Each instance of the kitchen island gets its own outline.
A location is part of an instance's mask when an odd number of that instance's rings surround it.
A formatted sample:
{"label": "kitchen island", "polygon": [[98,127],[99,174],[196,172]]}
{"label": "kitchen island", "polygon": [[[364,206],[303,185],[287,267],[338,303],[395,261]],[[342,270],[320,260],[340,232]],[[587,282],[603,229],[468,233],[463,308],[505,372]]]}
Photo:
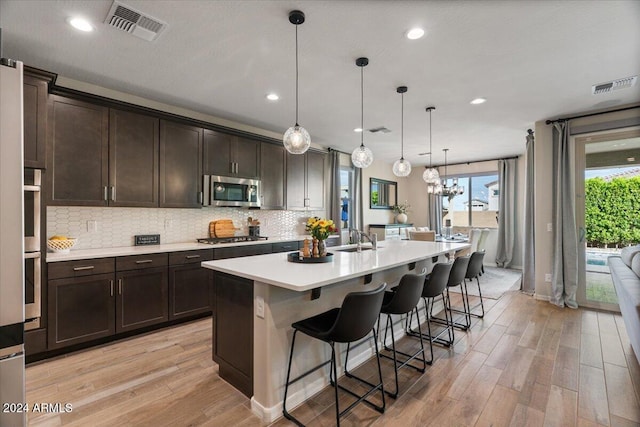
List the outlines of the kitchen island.
{"label": "kitchen island", "polygon": [[[391,287],[405,274],[411,272],[419,273],[425,267],[429,272],[435,262],[444,262],[446,255],[470,247],[465,243],[444,243],[413,241],[386,241],[375,251],[365,245],[363,252],[348,252],[355,249],[355,245],[329,249],[334,254],[332,262],[317,264],[288,263],[286,253],[202,262],[202,266],[214,270],[215,302],[213,328],[213,358],[219,365],[219,375],[251,398],[252,410],[267,423],[281,416],[289,348],[293,331],[291,323],[341,305],[345,295],[350,292],[373,289],[385,281]],[[292,377],[329,360],[329,346],[301,335],[292,366]],[[290,387],[289,407],[294,407],[319,391],[328,384],[328,377],[319,370]],[[349,365],[354,367],[373,356],[373,341],[369,338],[351,348]],[[339,347],[340,365],[344,364],[344,347]]]}

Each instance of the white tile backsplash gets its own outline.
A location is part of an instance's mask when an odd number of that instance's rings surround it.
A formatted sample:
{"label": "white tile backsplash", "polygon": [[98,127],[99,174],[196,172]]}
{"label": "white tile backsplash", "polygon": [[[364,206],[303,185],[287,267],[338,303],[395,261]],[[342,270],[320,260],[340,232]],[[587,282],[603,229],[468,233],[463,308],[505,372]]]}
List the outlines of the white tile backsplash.
{"label": "white tile backsplash", "polygon": [[[238,229],[237,234],[247,234],[247,217],[260,219],[261,235],[274,238],[305,234],[304,225],[309,216],[325,216],[325,211],[249,210],[245,209],[229,208],[180,209],[170,208],[127,208],[105,207],[65,207],[49,206],[47,210],[47,237],[57,234],[78,238],[74,249],[92,249],[127,246],[133,246],[134,234],[160,234],[162,243],[173,243],[192,242],[199,238],[208,236],[208,225],[211,220],[232,219]],[[88,221],[97,221],[97,231],[89,231]]]}

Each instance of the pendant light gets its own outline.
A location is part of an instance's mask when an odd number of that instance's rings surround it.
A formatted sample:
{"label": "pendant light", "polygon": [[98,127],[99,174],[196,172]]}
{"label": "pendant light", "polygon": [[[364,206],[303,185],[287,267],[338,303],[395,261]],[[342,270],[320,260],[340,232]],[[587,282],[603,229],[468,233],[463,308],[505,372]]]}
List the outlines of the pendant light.
{"label": "pendant light", "polygon": [[402,101],[401,106],[401,158],[393,164],[393,174],[399,177],[404,177],[408,176],[411,172],[411,165],[409,161],[404,159],[403,154],[403,138],[404,116],[404,93],[406,93],[408,89],[406,86],[401,86],[397,88],[397,93],[401,94]]}
{"label": "pendant light", "polygon": [[430,194],[435,192],[436,187],[440,181],[438,170],[432,166],[432,119],[431,115],[433,110],[435,110],[435,107],[427,107],[426,110],[429,114],[429,153],[430,157],[429,168],[426,169],[423,174],[423,179],[427,184],[427,189]]}
{"label": "pendant light", "polygon": [[363,86],[363,68],[368,65],[369,61],[365,56],[357,59],[355,63],[361,69],[361,123],[360,130],[361,142],[360,146],[353,150],[351,158],[354,165],[359,168],[365,168],[371,165],[373,161],[373,154],[371,150],[365,146],[363,141],[364,137],[364,130],[363,119],[364,115],[363,110],[364,103]]}
{"label": "pendant light", "polygon": [[298,26],[305,22],[305,16],[303,12],[296,10],[289,12],[289,21],[295,25],[296,31],[296,115],[296,121],[294,126],[289,128],[285,133],[283,137],[283,143],[286,150],[292,154],[302,154],[306,152],[310,146],[311,142],[310,136],[307,130],[302,127],[298,124]]}

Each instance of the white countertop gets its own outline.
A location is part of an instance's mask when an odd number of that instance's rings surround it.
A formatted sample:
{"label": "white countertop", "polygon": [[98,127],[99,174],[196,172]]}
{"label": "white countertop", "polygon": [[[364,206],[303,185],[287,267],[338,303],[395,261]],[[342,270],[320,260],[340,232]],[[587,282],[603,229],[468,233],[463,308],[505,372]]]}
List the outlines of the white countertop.
{"label": "white countertop", "polygon": [[289,237],[270,238],[263,240],[231,243],[207,244],[192,242],[177,243],[143,246],[133,246],[106,248],[71,250],[69,253],[46,253],[46,263],[54,262],[78,260],[86,259],[148,254],[205,249],[210,249],[251,245],[266,244],[291,241],[303,240],[306,236],[293,236]]}
{"label": "white countertop", "polygon": [[[330,247],[328,251],[334,254],[332,261],[327,263],[296,263],[287,261],[287,253],[280,253],[202,262],[201,266],[214,270],[288,289],[298,291],[305,291],[336,283],[345,280],[384,270],[470,247],[469,243],[443,243],[420,241],[401,241],[386,240],[379,243],[377,251],[367,250],[360,252],[342,252]],[[348,245],[339,248],[355,247],[355,245]]]}

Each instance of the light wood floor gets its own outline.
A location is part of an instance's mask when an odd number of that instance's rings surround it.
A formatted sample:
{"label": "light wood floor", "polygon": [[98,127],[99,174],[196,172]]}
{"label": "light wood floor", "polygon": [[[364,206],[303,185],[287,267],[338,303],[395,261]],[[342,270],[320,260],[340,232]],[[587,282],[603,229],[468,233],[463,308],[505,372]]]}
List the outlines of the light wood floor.
{"label": "light wood floor", "polygon": [[[560,309],[517,292],[510,292],[498,300],[487,300],[488,312],[484,319],[475,321],[469,333],[456,333],[456,346],[450,350],[438,347],[434,364],[423,374],[407,369],[401,370],[401,395],[397,400],[387,399],[387,411],[382,415],[363,405],[358,405],[341,423],[346,426],[572,426],[640,426],[640,369],[632,350],[620,315],[584,310]],[[218,377],[216,364],[211,361],[211,323],[208,319],[59,358],[27,367],[27,402],[72,403],[73,412],[60,414],[29,414],[29,426],[260,426],[260,421],[251,413],[249,400]],[[293,412],[309,426],[329,426],[335,423],[332,389],[325,389]],[[371,378],[375,372],[373,363],[367,362],[355,372]],[[392,384],[392,363],[385,360],[382,366],[386,384]],[[404,337],[402,344],[405,349],[413,348],[418,341]],[[285,426],[291,423],[281,419],[273,426]],[[341,408],[350,401],[350,397],[342,397]],[[345,380],[353,388],[359,387],[351,380]]]}

